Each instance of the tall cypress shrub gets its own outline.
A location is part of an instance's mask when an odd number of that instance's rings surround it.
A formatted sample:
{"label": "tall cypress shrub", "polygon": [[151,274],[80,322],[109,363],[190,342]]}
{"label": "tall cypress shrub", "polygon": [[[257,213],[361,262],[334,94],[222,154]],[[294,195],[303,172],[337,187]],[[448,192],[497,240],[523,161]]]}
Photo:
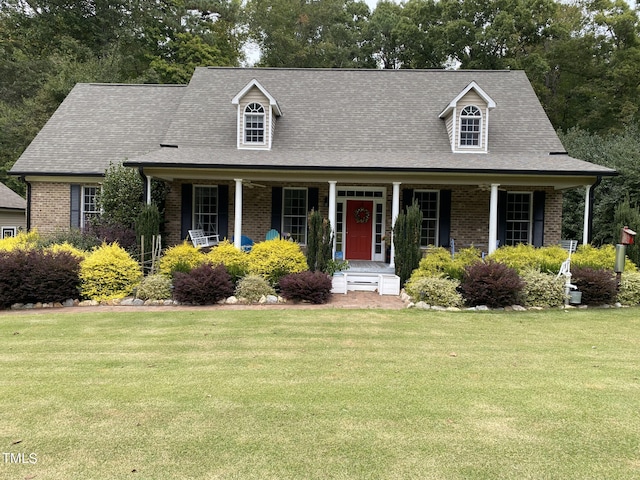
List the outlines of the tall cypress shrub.
{"label": "tall cypress shrub", "polygon": [[422,221],[422,213],[417,202],[414,199],[414,203],[406,209],[406,213],[400,213],[397,218],[393,228],[393,237],[395,249],[395,265],[396,273],[400,278],[401,286],[409,279],[414,269],[418,268],[421,257],[420,244],[420,233]]}
{"label": "tall cypress shrub", "polygon": [[329,221],[322,216],[319,212],[312,210],[308,218],[309,228],[307,243],[307,251],[306,255],[308,266],[311,271],[316,271],[327,272],[327,268],[332,258],[332,246],[333,240],[332,229]]}

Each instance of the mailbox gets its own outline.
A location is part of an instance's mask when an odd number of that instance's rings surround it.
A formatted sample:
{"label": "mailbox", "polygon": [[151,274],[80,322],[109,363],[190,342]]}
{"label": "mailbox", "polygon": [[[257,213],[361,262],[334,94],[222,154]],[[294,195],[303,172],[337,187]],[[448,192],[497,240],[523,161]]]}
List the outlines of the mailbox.
{"label": "mailbox", "polygon": [[621,239],[620,243],[624,245],[633,245],[636,232],[632,230],[627,226],[624,226],[621,231]]}

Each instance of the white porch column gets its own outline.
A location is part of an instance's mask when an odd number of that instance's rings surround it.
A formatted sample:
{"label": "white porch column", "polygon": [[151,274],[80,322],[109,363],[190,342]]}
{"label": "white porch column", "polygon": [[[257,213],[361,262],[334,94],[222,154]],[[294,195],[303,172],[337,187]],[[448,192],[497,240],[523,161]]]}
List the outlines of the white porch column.
{"label": "white porch column", "polygon": [[234,232],[234,245],[237,249],[241,249],[242,224],[243,196],[243,192],[242,179],[234,179],[235,183],[235,209]]}
{"label": "white porch column", "polygon": [[497,246],[498,212],[498,190],[499,184],[491,184],[490,210],[489,223],[488,253],[490,254],[496,250]]}
{"label": "white porch column", "polygon": [[585,190],[585,203],[583,225],[583,238],[582,243],[585,245],[589,243],[589,229],[590,223],[589,221],[591,212],[590,211],[590,194],[592,185],[586,185]]}
{"label": "white porch column", "polygon": [[152,190],[151,185],[152,187],[152,178],[151,176],[147,176],[146,189],[146,202],[149,206],[152,202],[152,196],[151,194]]}
{"label": "white porch column", "polygon": [[391,243],[390,258],[390,267],[395,267],[395,247],[393,239],[393,228],[400,212],[400,188],[401,182],[393,182],[392,199],[391,233],[391,237],[390,241]]}
{"label": "white porch column", "polygon": [[335,259],[336,245],[337,206],[336,189],[337,181],[329,181],[328,217],[333,233],[332,254],[332,258]]}

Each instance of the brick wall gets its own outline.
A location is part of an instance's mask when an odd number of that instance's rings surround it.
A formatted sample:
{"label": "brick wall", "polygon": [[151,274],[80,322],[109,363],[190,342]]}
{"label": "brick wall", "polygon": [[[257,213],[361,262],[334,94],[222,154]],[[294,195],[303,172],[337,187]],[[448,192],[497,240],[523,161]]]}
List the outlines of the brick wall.
{"label": "brick wall", "polygon": [[50,233],[61,230],[68,230],[70,227],[70,183],[40,182],[31,182],[31,227],[36,229],[41,233]]}

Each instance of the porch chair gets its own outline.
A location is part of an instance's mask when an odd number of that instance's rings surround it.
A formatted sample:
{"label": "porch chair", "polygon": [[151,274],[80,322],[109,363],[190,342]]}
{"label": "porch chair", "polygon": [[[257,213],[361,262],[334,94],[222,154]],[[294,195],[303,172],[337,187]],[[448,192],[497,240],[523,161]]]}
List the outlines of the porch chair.
{"label": "porch chair", "polygon": [[193,230],[189,230],[188,232],[194,247],[199,248],[209,248],[215,246],[219,244],[219,235],[206,235],[203,229],[195,229]]}
{"label": "porch chair", "polygon": [[[250,237],[243,235],[241,237],[241,249],[246,252],[249,252],[252,248],[254,244],[254,242]],[[232,237],[232,242],[235,242],[234,237]]]}
{"label": "porch chair", "polygon": [[560,246],[564,249],[570,254],[576,252],[578,241],[576,240],[561,240],[560,242]]}
{"label": "porch chair", "polygon": [[280,235],[278,231],[274,229],[272,229],[268,231],[265,238],[268,242],[270,240],[279,239],[280,237]]}

